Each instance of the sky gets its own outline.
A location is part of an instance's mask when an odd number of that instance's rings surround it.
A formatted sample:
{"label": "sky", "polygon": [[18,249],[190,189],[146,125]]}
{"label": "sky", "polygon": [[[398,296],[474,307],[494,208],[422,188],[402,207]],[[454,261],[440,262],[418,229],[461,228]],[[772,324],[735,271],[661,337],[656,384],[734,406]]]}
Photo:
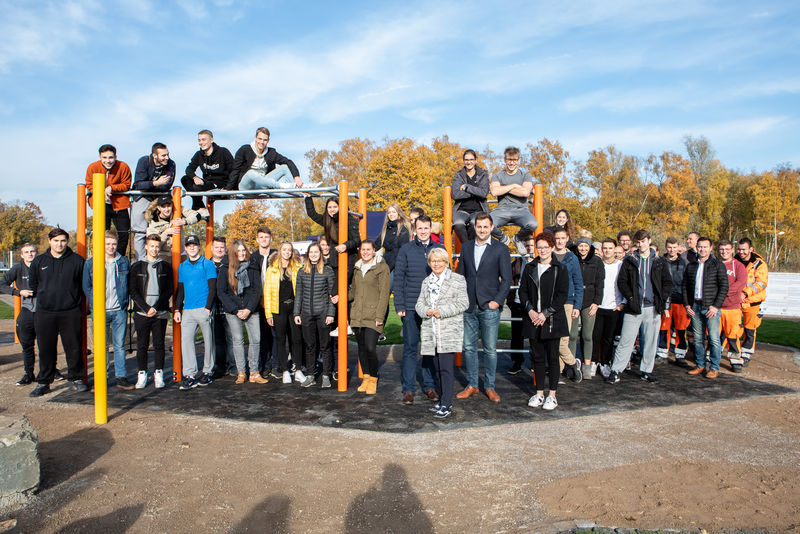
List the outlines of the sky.
{"label": "sky", "polygon": [[547,138],[559,141],[575,159],[584,160],[589,151],[611,145],[626,153],[641,156],[670,150],[682,153],[684,135],[706,136],[725,166],[747,172],[773,169],[784,162],[800,166],[800,3],[719,1],[509,2],[298,2],[213,0],[139,1],[72,0],[27,2],[0,0],[0,151],[0,201],[35,201],[49,223],[74,229],[76,188],[101,144],[112,143],[131,170],[156,140],[167,144],[181,174],[197,147],[197,131],[211,128],[217,143],[234,151],[252,140],[257,126],[270,128],[270,145],[296,162],[302,173],[308,168],[304,154],[311,149],[336,149],[341,140],[357,137],[375,140],[406,137],[424,143],[443,135],[462,145],[498,151]]}

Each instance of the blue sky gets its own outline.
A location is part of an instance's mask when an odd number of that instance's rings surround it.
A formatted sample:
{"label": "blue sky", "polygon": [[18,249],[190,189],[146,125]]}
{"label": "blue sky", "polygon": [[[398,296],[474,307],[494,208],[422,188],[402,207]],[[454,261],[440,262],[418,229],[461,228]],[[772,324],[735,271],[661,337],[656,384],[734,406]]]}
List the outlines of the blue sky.
{"label": "blue sky", "polygon": [[635,156],[681,149],[683,135],[706,135],[725,165],[745,171],[770,169],[783,162],[800,165],[799,120],[800,67],[800,4],[793,2],[642,2],[638,1],[594,2],[252,2],[188,0],[174,2],[81,0],[25,2],[0,0],[0,144],[3,154],[0,200],[31,200],[41,206],[49,222],[74,229],[75,187],[102,143],[116,144],[120,158],[132,167],[156,140],[167,143],[180,171],[196,149],[196,131],[210,127],[218,143],[232,150],[251,140],[257,126],[266,125],[272,132],[271,145],[306,169],[305,152],[312,148],[332,148],[345,138],[409,137],[423,142],[444,134],[463,145],[500,150],[509,144],[522,145],[546,137],[559,140],[575,158],[584,159],[588,151],[612,144]]}

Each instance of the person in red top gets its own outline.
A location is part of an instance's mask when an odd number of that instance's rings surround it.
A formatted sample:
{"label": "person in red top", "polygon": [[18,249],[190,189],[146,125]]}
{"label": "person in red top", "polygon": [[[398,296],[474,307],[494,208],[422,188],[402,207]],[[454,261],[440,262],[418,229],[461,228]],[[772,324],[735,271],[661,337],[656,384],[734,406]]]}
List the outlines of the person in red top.
{"label": "person in red top", "polygon": [[747,270],[741,262],[734,259],[732,242],[724,239],[718,242],[718,248],[719,256],[725,267],[728,279],[728,292],[721,309],[720,326],[721,343],[727,341],[729,350],[727,354],[734,372],[739,373],[743,371],[743,360],[741,354],[741,348],[739,340],[743,332],[742,321],[741,294],[747,282]]}
{"label": "person in red top", "polygon": [[105,227],[107,231],[112,221],[119,237],[118,250],[124,257],[127,253],[127,249],[131,224],[129,212],[130,202],[129,196],[120,194],[131,190],[132,176],[129,166],[124,162],[117,160],[116,148],[109,144],[104,144],[99,149],[99,159],[88,166],[86,173],[87,200],[90,208],[92,208],[93,181],[93,173],[104,173],[106,186],[104,192],[106,207],[105,213],[106,217]]}

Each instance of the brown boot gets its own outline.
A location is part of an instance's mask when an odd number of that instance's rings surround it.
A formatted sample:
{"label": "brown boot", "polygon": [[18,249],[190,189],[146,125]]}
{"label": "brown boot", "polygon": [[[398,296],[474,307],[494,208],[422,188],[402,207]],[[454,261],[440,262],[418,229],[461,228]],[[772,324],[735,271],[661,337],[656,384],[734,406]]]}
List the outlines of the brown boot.
{"label": "brown boot", "polygon": [[377,384],[378,379],[374,376],[370,376],[368,379],[366,390],[366,394],[369,395],[374,395],[376,394]]}
{"label": "brown boot", "polygon": [[238,373],[238,375],[235,384],[241,384],[245,383],[246,379],[246,371],[242,371]]}
{"label": "brown boot", "polygon": [[258,371],[254,371],[250,373],[249,382],[252,383],[264,384],[268,382],[268,379],[263,378]]}
{"label": "brown boot", "polygon": [[366,392],[368,387],[368,383],[369,383],[371,377],[367,374],[363,374],[362,377],[362,382],[360,385],[357,389],[358,392]]}

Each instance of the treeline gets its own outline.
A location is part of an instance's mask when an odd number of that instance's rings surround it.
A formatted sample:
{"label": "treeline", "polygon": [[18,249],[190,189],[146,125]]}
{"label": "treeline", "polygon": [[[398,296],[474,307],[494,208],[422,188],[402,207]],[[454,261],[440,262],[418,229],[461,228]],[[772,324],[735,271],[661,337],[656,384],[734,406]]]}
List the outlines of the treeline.
{"label": "treeline", "polygon": [[[768,171],[747,173],[725,167],[705,137],[685,137],[683,153],[665,152],[642,157],[626,154],[611,146],[591,151],[585,159],[574,158],[556,141],[545,139],[523,146],[521,167],[544,185],[544,219],[540,226],[552,224],[556,212],[562,208],[568,209],[578,227],[591,231],[596,238],[615,235],[620,229],[648,228],[658,244],[671,234],[683,240],[689,231],[695,230],[714,239],[750,237],[774,270],[800,270],[800,227],[794,223],[800,204],[800,170],[785,164]],[[369,210],[381,210],[390,202],[398,202],[406,211],[415,205],[424,206],[436,221],[442,218],[442,187],[449,184],[454,173],[462,166],[461,157],[465,147],[443,136],[426,145],[407,139],[386,139],[380,143],[358,138],[341,141],[338,150],[311,150],[305,154],[310,168],[308,179],[332,185],[339,179],[349,179],[351,189],[368,188]],[[275,228],[275,236],[298,239],[321,230],[306,217],[301,201],[245,201],[224,222],[228,235],[249,238],[255,226],[265,223]],[[479,164],[493,173],[503,168],[503,155],[488,148],[469,147],[479,152]],[[269,202],[278,204],[270,210]]]}

